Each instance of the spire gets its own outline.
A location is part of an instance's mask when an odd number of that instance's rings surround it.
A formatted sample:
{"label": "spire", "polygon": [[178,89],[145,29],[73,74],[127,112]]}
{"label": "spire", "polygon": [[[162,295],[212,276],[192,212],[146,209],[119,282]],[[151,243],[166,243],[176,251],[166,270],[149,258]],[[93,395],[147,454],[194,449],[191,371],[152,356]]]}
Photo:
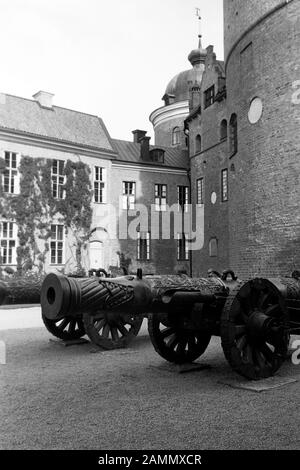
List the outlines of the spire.
{"label": "spire", "polygon": [[200,63],[204,63],[206,58],[207,52],[202,46],[202,36],[201,19],[202,21],[200,10],[199,8],[196,8],[196,15],[198,19],[199,26],[198,39],[198,48],[191,51],[191,52],[188,57],[188,59],[192,65],[193,66]]}
{"label": "spire", "polygon": [[198,19],[199,27],[198,40],[199,38],[198,47],[200,49],[202,49],[202,27],[201,22],[202,18],[201,17],[201,13],[200,8],[196,8],[196,15]]}

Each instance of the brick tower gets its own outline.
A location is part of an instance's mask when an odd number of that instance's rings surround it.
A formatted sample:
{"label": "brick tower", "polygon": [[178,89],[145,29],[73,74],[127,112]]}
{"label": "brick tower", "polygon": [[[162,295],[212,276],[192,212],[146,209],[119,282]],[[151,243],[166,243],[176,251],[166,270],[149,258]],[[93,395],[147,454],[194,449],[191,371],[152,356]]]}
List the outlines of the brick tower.
{"label": "brick tower", "polygon": [[227,85],[227,110],[229,127],[229,184],[230,192],[229,215],[229,258],[231,266],[240,276],[289,274],[296,268],[300,268],[300,93],[300,0],[250,0],[224,0],[225,66]]}

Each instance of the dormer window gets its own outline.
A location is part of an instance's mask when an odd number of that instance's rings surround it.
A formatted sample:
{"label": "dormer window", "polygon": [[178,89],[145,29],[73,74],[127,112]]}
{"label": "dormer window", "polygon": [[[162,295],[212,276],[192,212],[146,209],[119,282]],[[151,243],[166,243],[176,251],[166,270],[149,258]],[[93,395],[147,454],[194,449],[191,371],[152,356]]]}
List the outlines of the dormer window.
{"label": "dormer window", "polygon": [[154,162],[160,163],[164,163],[164,157],[165,151],[161,149],[152,149],[150,152],[150,160]]}

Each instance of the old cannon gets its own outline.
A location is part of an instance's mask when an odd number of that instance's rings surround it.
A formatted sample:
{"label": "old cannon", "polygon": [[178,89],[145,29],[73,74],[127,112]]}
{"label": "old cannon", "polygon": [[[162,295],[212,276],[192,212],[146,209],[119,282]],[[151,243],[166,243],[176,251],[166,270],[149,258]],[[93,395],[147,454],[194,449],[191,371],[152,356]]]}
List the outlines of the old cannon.
{"label": "old cannon", "polygon": [[6,280],[0,280],[0,305],[32,304],[36,304],[40,303],[40,295],[43,278],[32,278],[20,277]]}
{"label": "old cannon", "polygon": [[230,280],[213,277],[206,279],[193,279],[186,276],[142,276],[140,269],[135,277],[131,275],[113,279],[98,278],[88,279],[74,279],[52,274],[48,275],[43,284],[41,293],[42,313],[45,324],[50,331],[60,337],[80,337],[87,333],[91,341],[107,349],[126,346],[137,333],[144,316],[148,316],[148,326],[150,337],[156,351],[168,361],[179,364],[194,361],[204,353],[209,344],[212,335],[221,336],[223,350],[226,358],[233,369],[247,378],[256,380],[274,375],[287,357],[290,334],[300,334],[300,280],[297,274],[290,278],[278,279],[267,279],[259,278],[248,281],[238,281],[233,274]]}

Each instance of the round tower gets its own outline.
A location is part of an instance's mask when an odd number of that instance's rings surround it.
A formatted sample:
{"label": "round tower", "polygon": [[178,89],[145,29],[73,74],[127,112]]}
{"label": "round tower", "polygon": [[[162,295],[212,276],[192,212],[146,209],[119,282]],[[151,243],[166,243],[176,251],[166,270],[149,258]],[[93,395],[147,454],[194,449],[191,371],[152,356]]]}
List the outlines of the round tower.
{"label": "round tower", "polygon": [[228,119],[230,123],[229,134],[230,201],[229,208],[229,243],[231,267],[242,277],[256,275],[276,276],[280,274],[289,274],[296,268],[300,267],[300,117],[300,0],[250,0],[224,0],[225,67],[226,71]]}
{"label": "round tower", "polygon": [[[186,147],[186,137],[184,133],[184,122],[189,113],[189,106],[190,90],[192,86],[196,84],[200,85],[205,67],[205,63],[207,52],[202,46],[202,35],[199,31],[198,40],[199,38],[198,47],[190,52],[188,59],[192,66],[192,68],[177,74],[168,84],[163,97],[164,106],[159,108],[152,112],[149,118],[154,128],[155,140],[155,145],[162,146]],[[199,25],[202,18],[199,16]]]}

